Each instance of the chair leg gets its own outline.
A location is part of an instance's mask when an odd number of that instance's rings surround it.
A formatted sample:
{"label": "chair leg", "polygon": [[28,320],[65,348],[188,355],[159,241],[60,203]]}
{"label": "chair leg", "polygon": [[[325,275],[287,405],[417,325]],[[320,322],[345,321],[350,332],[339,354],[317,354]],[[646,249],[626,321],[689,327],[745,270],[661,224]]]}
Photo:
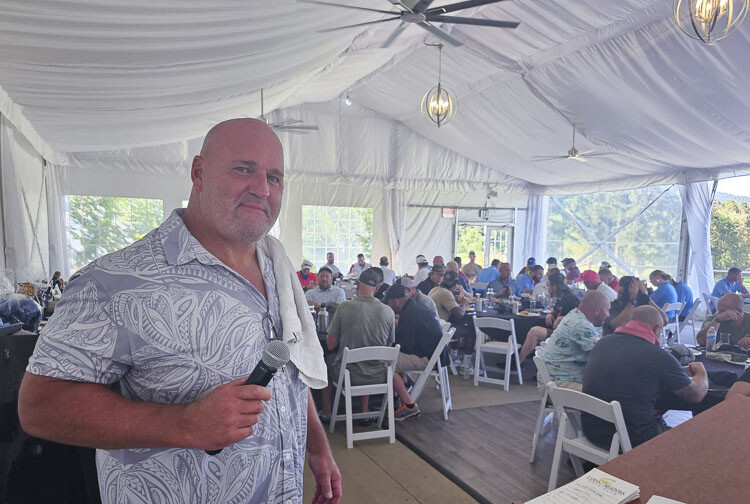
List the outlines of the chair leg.
{"label": "chair leg", "polygon": [[511,371],[510,373],[511,363],[511,351],[512,350],[508,349],[508,353],[506,353],[505,365],[504,376],[504,389],[506,392],[509,391],[510,379]]}
{"label": "chair leg", "polygon": [[393,386],[393,374],[391,368],[389,368],[388,385],[388,397],[387,404],[389,423],[389,427],[390,437],[389,441],[391,444],[395,443],[395,422],[394,409]]}
{"label": "chair leg", "polygon": [[[382,429],[382,424],[385,417],[386,407],[389,403],[385,399],[385,396],[382,401],[380,412],[378,419],[378,424],[377,424],[379,429]],[[393,395],[391,392],[391,402],[393,399]]]}
{"label": "chair leg", "polygon": [[475,358],[474,371],[473,382],[474,386],[478,386],[479,380],[479,376],[480,362],[482,358],[481,346],[477,346],[475,353]]}
{"label": "chair leg", "polygon": [[347,375],[346,380],[345,398],[346,418],[347,444],[348,449],[353,449],[353,419],[351,388],[349,377]]}
{"label": "chair leg", "polygon": [[541,401],[540,408],[535,427],[535,430],[532,439],[532,443],[530,459],[530,463],[534,463],[535,458],[535,454],[539,436],[541,431],[544,418],[544,414],[546,407],[547,398],[548,392],[547,394],[546,389]]}
{"label": "chair leg", "polygon": [[548,492],[550,492],[556,488],[557,484],[562,448],[562,439],[566,421],[564,415],[561,415],[561,421],[558,429],[558,433],[555,448],[550,475],[548,483]]}
{"label": "chair leg", "polygon": [[336,421],[338,413],[339,404],[339,400],[341,395],[341,391],[336,385],[332,385],[331,390],[335,397],[331,413],[331,418],[329,428],[329,433],[333,433],[334,431]]}
{"label": "chair leg", "polygon": [[515,344],[514,345],[514,352],[517,369],[517,373],[520,386],[524,383],[523,382],[521,364],[518,352],[518,347],[517,343]]}
{"label": "chair leg", "polygon": [[444,416],[447,421],[447,411],[452,410],[452,398],[450,384],[447,369],[443,368],[442,373],[444,377],[442,384],[442,388],[444,392],[446,400],[446,412]]}

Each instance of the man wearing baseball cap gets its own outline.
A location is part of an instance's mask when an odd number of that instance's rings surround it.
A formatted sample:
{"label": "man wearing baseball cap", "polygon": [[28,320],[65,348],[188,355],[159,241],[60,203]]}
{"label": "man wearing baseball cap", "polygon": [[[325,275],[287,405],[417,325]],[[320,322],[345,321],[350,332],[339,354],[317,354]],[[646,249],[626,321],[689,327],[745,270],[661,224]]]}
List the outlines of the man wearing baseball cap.
{"label": "man wearing baseball cap", "polygon": [[[329,350],[338,350],[326,356],[329,374],[329,385],[323,390],[321,419],[325,422],[330,420],[331,410],[331,382],[338,381],[344,348],[354,349],[372,346],[391,346],[395,339],[395,319],[393,311],[373,296],[383,282],[383,274],[379,268],[369,268],[359,275],[356,295],[352,300],[341,303],[338,307],[329,326],[326,343]],[[386,368],[379,362],[362,362],[349,365],[352,385],[364,385],[376,383],[383,383],[386,379]],[[369,396],[362,396],[362,412],[369,412]]]}
{"label": "man wearing baseball cap", "polygon": [[460,348],[465,354],[470,356],[474,351],[474,345],[476,337],[473,326],[469,327],[465,324],[464,317],[465,311],[462,305],[457,302],[454,294],[458,279],[458,274],[454,271],[446,271],[440,284],[431,290],[429,296],[435,303],[437,307],[440,319],[451,323],[451,326],[456,328],[455,338],[461,341]]}
{"label": "man wearing baseball cap", "polygon": [[372,267],[371,265],[365,261],[365,256],[361,253],[357,255],[357,262],[351,266],[349,272],[349,276],[353,278],[358,278],[362,272]]}
{"label": "man wearing baseball cap", "polygon": [[420,254],[416,257],[416,261],[418,269],[414,277],[414,281],[416,285],[428,278],[430,272],[429,263],[425,256]]}
{"label": "man wearing baseball cap", "polygon": [[423,294],[428,295],[431,290],[440,284],[446,271],[445,265],[438,265],[433,266],[432,270],[428,276],[428,278],[418,284],[417,285],[417,289],[423,293]]}
{"label": "man wearing baseball cap", "polygon": [[304,291],[311,289],[316,287],[317,283],[317,275],[310,271],[313,265],[312,261],[304,260],[301,266],[301,270],[297,271],[297,275],[302,286]]}
{"label": "man wearing baseball cap", "polygon": [[610,287],[605,283],[601,281],[599,274],[592,270],[587,270],[582,273],[581,277],[586,287],[590,292],[595,290],[601,292],[609,299],[610,303],[615,301],[617,297],[617,292]]}
{"label": "man wearing baseball cap", "polygon": [[408,295],[418,304],[434,312],[437,318],[438,312],[435,303],[430,297],[424,294],[416,288],[416,285],[413,280],[405,276],[398,281],[406,290]]}
{"label": "man wearing baseball cap", "polygon": [[576,261],[572,258],[564,258],[562,263],[566,277],[566,283],[571,284],[576,282],[580,280],[581,274],[579,269],[576,264]]}

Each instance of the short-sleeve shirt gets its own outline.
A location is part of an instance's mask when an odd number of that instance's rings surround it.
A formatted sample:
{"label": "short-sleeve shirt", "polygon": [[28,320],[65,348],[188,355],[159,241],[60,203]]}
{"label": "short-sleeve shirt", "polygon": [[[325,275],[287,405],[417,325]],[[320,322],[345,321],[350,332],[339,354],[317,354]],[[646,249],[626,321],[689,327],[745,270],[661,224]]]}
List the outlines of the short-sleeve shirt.
{"label": "short-sleeve shirt", "polygon": [[694,305],[694,300],[693,293],[689,286],[684,283],[685,282],[680,281],[675,285],[675,289],[677,293],[677,301],[686,303],[682,311],[679,315],[685,317],[689,314],[692,309]]}
{"label": "short-sleeve shirt", "polygon": [[515,284],[514,295],[519,296],[525,291],[532,290],[534,289],[534,283],[528,273],[524,273],[515,280]]}
{"label": "short-sleeve shirt", "polygon": [[[344,348],[354,349],[371,346],[391,346],[395,339],[395,315],[391,309],[372,296],[355,296],[354,298],[339,305],[328,329],[328,333],[335,335],[338,339],[338,350],[332,362],[332,375],[338,379],[343,356]],[[381,362],[371,362],[365,361],[352,364],[348,366],[353,384],[359,385],[384,382],[386,369]]]}
{"label": "short-sleeve shirt", "polygon": [[588,320],[584,314],[576,309],[566,315],[551,336],[544,349],[543,358],[549,370],[552,380],[558,382],[583,382],[583,372],[590,352],[600,337],[595,326]]}
{"label": "short-sleeve shirt", "polygon": [[476,281],[482,283],[490,283],[495,280],[498,279],[500,274],[498,269],[495,267],[487,267],[489,268],[484,268],[479,271],[476,278]]}
{"label": "short-sleeve shirt", "polygon": [[303,288],[307,289],[312,285],[317,283],[317,274],[309,272],[306,278],[303,275],[301,271],[297,271],[297,276]]}
{"label": "short-sleeve shirt", "polygon": [[429,296],[435,303],[438,311],[438,315],[441,320],[449,321],[452,309],[459,307],[452,292],[443,287],[435,287],[430,291]]}
{"label": "short-sleeve shirt", "polygon": [[742,294],[742,289],[738,282],[729,283],[728,277],[724,277],[716,283],[714,288],[712,292],[712,296],[717,298],[721,298],[724,294],[729,293],[735,293]]}
{"label": "short-sleeve shirt", "polygon": [[510,295],[516,295],[517,288],[516,287],[516,280],[509,278],[505,281],[504,281],[499,277],[489,283],[487,287],[492,289],[496,296],[505,288],[508,288],[511,294],[505,294],[502,297],[506,297]]}
{"label": "short-sleeve shirt", "polygon": [[[665,304],[672,303],[676,303],[678,299],[677,296],[677,292],[674,286],[669,282],[665,282],[656,289],[650,296],[653,301],[659,308],[663,308]],[[673,319],[677,314],[675,310],[671,310],[666,313],[668,318]]]}
{"label": "short-sleeve shirt", "polygon": [[334,303],[339,304],[346,301],[346,293],[342,288],[335,286],[330,286],[327,290],[322,290],[319,286],[314,289],[308,290],[306,293],[306,298],[307,300],[317,304],[326,303]]}
{"label": "short-sleeve shirt", "polygon": [[414,277],[414,283],[417,285],[429,277],[430,269],[429,267],[425,267],[423,268],[419,268]]}
{"label": "short-sleeve shirt", "polygon": [[[659,434],[659,415],[655,406],[658,399],[664,392],[673,392],[690,385],[691,381],[676,359],[668,352],[642,338],[624,333],[617,333],[602,338],[591,352],[588,363],[584,371],[583,392],[608,402],[615,400],[620,402],[631,444],[636,447]],[[597,445],[609,447],[614,430],[614,425],[589,415],[582,414],[582,426],[586,437]]]}
{"label": "short-sleeve shirt", "polygon": [[361,274],[363,272],[371,267],[370,263],[366,263],[363,265],[358,264],[360,263],[356,263],[352,265],[350,269],[350,273],[353,277],[358,278]]}
{"label": "short-sleeve shirt", "polygon": [[598,291],[605,295],[610,302],[614,302],[617,297],[617,292],[604,282],[600,282],[596,289]]}
{"label": "short-sleeve shirt", "polygon": [[479,264],[475,263],[468,263],[462,267],[462,270],[470,279],[476,277],[479,272],[482,268]]}
{"label": "short-sleeve shirt", "polygon": [[392,270],[386,267],[382,266],[380,266],[380,267],[383,272],[384,278],[383,283],[389,285],[394,285],[396,281],[396,273]]}
{"label": "short-sleeve shirt", "polygon": [[427,308],[431,310],[438,316],[438,312],[437,307],[434,301],[428,296],[417,290],[413,298],[416,303]]}
{"label": "short-sleeve shirt", "polygon": [[401,344],[400,352],[421,357],[430,357],[442,338],[442,329],[438,318],[433,311],[416,303],[413,299],[409,299],[404,305],[399,315],[399,321],[396,331],[396,343]]}
{"label": "short-sleeve shirt", "polygon": [[[120,394],[128,400],[165,404],[191,404],[218,386],[249,374],[259,360],[265,346],[274,334],[281,335],[281,320],[271,257],[259,241],[256,249],[267,294],[267,299],[249,282],[211,255],[190,233],[180,217],[184,210],[175,210],[163,224],[132,245],[94,261],[72,277],[59,304],[41,335],[27,369],[30,373],[74,381],[108,385],[119,382]],[[308,391],[290,362],[269,383],[272,399],[267,402],[251,437],[225,448],[219,457],[211,457],[201,449],[167,448],[119,449],[96,450],[99,486],[104,503],[153,502],[157,494],[162,504],[233,502],[251,503],[284,502],[302,503],[302,474],[305,457]]]}
{"label": "short-sleeve shirt", "polygon": [[[716,335],[723,333],[730,333],[730,343],[734,345],[738,345],[739,341],[744,337],[750,333],[750,313],[744,313],[741,324],[735,325],[730,321],[721,321]],[[703,327],[705,327],[713,323],[716,319],[716,315],[709,315],[704,322]]]}
{"label": "short-sleeve shirt", "polygon": [[562,297],[556,302],[553,312],[554,318],[560,317],[564,317],[570,312],[578,307],[580,301],[576,295],[569,291],[565,291]]}

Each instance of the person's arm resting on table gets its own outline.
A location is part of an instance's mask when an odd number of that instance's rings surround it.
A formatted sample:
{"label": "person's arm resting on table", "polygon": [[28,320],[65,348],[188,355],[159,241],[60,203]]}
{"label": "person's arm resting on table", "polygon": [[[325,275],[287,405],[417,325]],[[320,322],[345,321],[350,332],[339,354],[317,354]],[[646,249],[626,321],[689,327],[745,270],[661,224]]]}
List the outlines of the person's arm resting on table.
{"label": "person's arm resting on table", "polygon": [[687,366],[686,370],[691,379],[691,383],[687,386],[674,391],[674,394],[688,402],[693,403],[700,403],[704,398],[708,390],[708,379],[706,371],[702,363],[692,362]]}

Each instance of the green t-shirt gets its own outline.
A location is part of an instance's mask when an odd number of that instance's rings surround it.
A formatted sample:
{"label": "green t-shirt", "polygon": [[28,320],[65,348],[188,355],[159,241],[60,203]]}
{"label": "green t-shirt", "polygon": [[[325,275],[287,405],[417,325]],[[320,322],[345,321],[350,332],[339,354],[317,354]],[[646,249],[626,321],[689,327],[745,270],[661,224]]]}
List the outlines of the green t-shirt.
{"label": "green t-shirt", "polygon": [[[338,380],[344,348],[354,349],[371,346],[391,346],[395,340],[395,315],[391,309],[372,296],[356,296],[351,301],[347,301],[339,305],[328,329],[329,334],[335,335],[338,339],[339,346],[338,351],[331,365],[333,379]],[[352,384],[359,385],[385,382],[385,366],[378,362],[371,362],[363,361],[348,366],[351,376]]]}

